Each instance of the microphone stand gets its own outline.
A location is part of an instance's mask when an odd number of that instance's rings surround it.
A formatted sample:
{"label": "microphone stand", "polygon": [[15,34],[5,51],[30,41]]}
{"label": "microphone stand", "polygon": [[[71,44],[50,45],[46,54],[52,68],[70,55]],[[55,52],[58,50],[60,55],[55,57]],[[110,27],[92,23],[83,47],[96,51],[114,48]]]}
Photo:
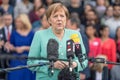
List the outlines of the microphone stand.
{"label": "microphone stand", "polygon": [[11,68],[2,69],[1,68],[0,73],[5,72],[16,70],[26,68],[31,68],[32,67],[43,66],[51,64],[47,62],[45,63],[41,63],[32,65],[20,66],[15,67]]}
{"label": "microphone stand", "polygon": [[88,58],[89,61],[95,63],[93,62],[98,63],[111,64],[116,65],[120,65],[120,63],[119,63],[108,61],[103,58]]}
{"label": "microphone stand", "polygon": [[54,72],[54,61],[50,61],[50,65],[48,69],[48,74],[51,78],[53,76]]}
{"label": "microphone stand", "polygon": [[[29,57],[25,55],[21,56],[17,56],[9,55],[0,55],[0,59],[4,59],[17,60],[22,60],[26,59],[35,60],[50,60],[48,58],[40,57]],[[56,60],[65,61],[69,61],[66,59],[58,59]]]}
{"label": "microphone stand", "polygon": [[[40,66],[48,65],[53,66],[54,65],[54,64],[52,61],[51,63],[47,62],[48,63],[41,63],[32,65],[20,66],[15,67],[11,68],[7,68],[3,69],[0,70],[0,73],[5,72],[11,71],[19,69],[28,68]],[[6,58],[11,59],[18,59],[16,60],[21,59],[26,59],[39,60],[49,60],[47,58],[37,57],[38,58],[32,57],[23,56],[21,57],[13,56],[9,56],[9,55],[6,57],[1,55],[0,58],[3,59],[8,59]],[[83,61],[87,59],[91,62],[95,63],[93,62],[100,63],[111,64],[116,65],[120,65],[120,63],[113,62],[107,61],[103,58],[91,58],[85,57],[87,58],[82,59]],[[69,68],[71,72],[72,68],[71,70],[72,61],[72,57],[69,58],[69,67],[71,68]],[[64,59],[59,59],[57,60],[67,61],[68,61],[68,60]],[[53,70],[53,68],[52,66],[52,70]],[[52,72],[54,71],[50,71]],[[2,57],[1,58],[1,56],[2,56]],[[50,64],[51,64],[52,65],[50,65]]]}
{"label": "microphone stand", "polygon": [[72,62],[72,57],[70,57],[69,60],[69,71],[72,72],[72,64],[73,60]]}

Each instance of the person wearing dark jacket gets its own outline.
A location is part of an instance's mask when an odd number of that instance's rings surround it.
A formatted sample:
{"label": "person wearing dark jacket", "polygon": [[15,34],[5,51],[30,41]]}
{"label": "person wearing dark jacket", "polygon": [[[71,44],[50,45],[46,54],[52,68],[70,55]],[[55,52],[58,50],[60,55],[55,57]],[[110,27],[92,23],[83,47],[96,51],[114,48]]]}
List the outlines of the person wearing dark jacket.
{"label": "person wearing dark jacket", "polygon": [[[75,30],[79,31],[83,40],[83,44],[84,44],[86,51],[87,56],[89,52],[89,42],[87,37],[80,25],[80,21],[79,18],[75,17],[71,17],[68,21],[67,24],[67,28],[74,30]],[[80,71],[80,78],[81,80],[85,80],[90,77],[90,71],[88,66],[82,71]]]}

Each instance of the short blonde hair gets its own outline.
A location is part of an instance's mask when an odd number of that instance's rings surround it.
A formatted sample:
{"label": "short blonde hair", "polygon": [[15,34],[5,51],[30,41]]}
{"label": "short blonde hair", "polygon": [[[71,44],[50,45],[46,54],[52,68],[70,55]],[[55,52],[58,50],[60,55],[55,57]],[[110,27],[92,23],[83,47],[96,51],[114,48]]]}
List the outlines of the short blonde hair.
{"label": "short blonde hair", "polygon": [[28,14],[21,14],[15,19],[20,19],[21,21],[25,26],[24,28],[28,30],[31,30],[32,26],[28,16],[26,15]]}
{"label": "short blonde hair", "polygon": [[[94,63],[92,67],[92,70],[99,71],[97,72],[102,72],[103,71],[103,67],[106,65],[103,63]],[[104,55],[99,55],[95,58],[102,58],[106,60],[107,60],[107,57]]]}
{"label": "short blonde hair", "polygon": [[67,8],[61,3],[55,3],[51,5],[50,5],[47,10],[46,13],[47,20],[50,18],[51,14],[55,13],[60,10],[62,9],[62,11],[63,9],[68,20],[69,16],[69,13]]}

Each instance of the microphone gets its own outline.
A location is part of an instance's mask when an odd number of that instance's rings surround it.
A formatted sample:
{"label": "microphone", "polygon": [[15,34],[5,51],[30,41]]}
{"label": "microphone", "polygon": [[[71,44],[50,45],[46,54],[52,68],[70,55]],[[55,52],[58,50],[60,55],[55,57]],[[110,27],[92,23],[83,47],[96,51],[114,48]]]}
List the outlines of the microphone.
{"label": "microphone", "polygon": [[78,35],[79,34],[73,34],[72,33],[71,38],[74,42],[75,44],[75,54],[77,58],[78,56],[78,59],[82,68],[83,68],[82,61],[83,61],[83,57],[84,55],[82,53],[81,44],[80,43],[80,39]]}
{"label": "microphone", "polygon": [[67,41],[66,46],[66,48],[67,52],[66,50],[67,56],[67,57],[69,60],[69,71],[72,72],[72,60],[74,57],[75,50],[74,45],[73,39],[72,41],[71,39]]}
{"label": "microphone", "polygon": [[59,46],[58,42],[54,39],[49,39],[47,46],[47,57],[50,62],[49,70],[50,72],[50,76],[52,76],[54,72],[53,67],[54,69],[54,62],[57,61],[58,57],[58,50]]}

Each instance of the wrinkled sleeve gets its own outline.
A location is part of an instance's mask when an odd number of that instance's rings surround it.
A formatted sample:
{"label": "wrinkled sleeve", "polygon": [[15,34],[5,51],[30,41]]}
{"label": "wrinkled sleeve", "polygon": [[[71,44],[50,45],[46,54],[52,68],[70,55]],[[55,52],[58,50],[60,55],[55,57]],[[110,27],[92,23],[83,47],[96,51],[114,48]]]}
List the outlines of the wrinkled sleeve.
{"label": "wrinkled sleeve", "polygon": [[[41,48],[40,43],[41,45],[40,41],[40,37],[39,32],[36,32],[33,38],[33,39],[30,49],[28,57],[36,57],[34,58],[40,57]],[[28,65],[30,65],[39,64],[40,60],[32,60],[28,59],[27,64]],[[40,66],[36,67],[29,68],[31,69],[29,70],[35,71],[39,71],[40,70]]]}

